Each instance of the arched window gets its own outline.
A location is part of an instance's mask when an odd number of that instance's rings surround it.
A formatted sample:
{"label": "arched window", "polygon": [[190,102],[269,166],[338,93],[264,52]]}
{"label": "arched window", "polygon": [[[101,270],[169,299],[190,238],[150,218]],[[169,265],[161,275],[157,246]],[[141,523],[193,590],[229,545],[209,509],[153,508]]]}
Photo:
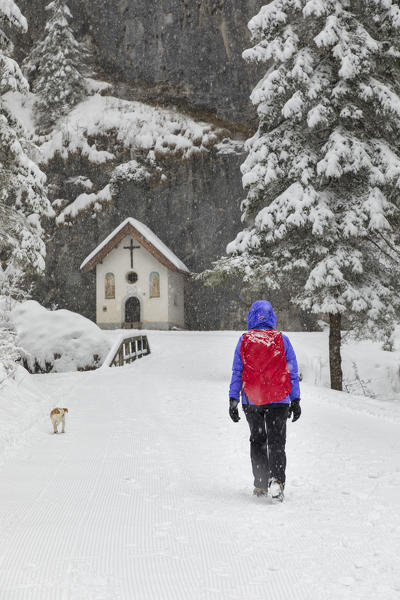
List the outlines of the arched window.
{"label": "arched window", "polygon": [[152,272],[151,271],[149,280],[150,292],[150,298],[159,298],[160,296],[160,276],[158,272]]}
{"label": "arched window", "polygon": [[113,273],[107,273],[105,276],[105,299],[115,299],[115,277]]}

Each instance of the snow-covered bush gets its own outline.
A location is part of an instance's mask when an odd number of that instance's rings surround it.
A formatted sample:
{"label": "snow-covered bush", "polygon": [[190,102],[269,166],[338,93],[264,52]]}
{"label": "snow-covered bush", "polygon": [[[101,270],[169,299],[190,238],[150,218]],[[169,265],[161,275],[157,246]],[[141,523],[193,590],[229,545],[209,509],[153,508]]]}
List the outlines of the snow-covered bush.
{"label": "snow-covered bush", "polygon": [[17,334],[17,339],[24,365],[31,372],[60,372],[95,369],[101,365],[109,349],[110,344],[106,335],[98,326],[88,319],[78,314],[64,309],[53,311],[48,310],[35,301],[30,300],[17,305],[12,312],[12,318]]}

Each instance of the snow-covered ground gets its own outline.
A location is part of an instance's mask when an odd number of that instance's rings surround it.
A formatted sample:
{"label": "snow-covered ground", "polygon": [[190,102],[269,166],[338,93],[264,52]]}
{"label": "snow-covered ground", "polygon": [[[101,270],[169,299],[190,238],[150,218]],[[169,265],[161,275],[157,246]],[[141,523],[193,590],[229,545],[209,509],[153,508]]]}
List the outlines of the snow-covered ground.
{"label": "snow-covered ground", "polygon": [[[233,425],[227,414],[227,392],[233,351],[238,335],[234,332],[149,332],[152,354],[127,367],[79,373],[21,376],[19,394],[29,386],[33,394],[40,395],[36,408],[36,422],[22,431],[19,445],[4,455],[0,473],[0,598],[6,600],[243,600],[397,600],[400,596],[400,573],[397,565],[400,551],[400,404],[335,392],[303,382],[302,388],[302,419],[288,425],[286,502],[279,506],[253,496],[246,420]],[[52,435],[48,413],[56,404],[70,408],[65,435]],[[305,379],[314,354],[324,376],[324,358],[319,358],[315,339],[303,357]],[[21,401],[15,389],[10,387],[10,409],[2,411],[2,424],[13,418]],[[307,339],[304,334],[290,334],[296,350],[302,357]],[[33,423],[24,413],[33,409],[21,404],[21,422]]]}

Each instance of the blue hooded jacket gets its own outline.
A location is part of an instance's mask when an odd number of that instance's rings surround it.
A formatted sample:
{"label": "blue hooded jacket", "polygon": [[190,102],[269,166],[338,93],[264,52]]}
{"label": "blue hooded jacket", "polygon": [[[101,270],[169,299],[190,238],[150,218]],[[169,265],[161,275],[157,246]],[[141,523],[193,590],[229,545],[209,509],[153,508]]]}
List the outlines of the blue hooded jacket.
{"label": "blue hooded jacket", "polygon": [[[248,329],[276,329],[277,318],[270,302],[268,301],[260,300],[253,303],[247,315]],[[287,364],[290,373],[291,387],[290,394],[278,403],[289,404],[294,398],[300,398],[300,391],[297,361],[295,353],[290,341],[286,335],[282,334]],[[239,400],[241,395],[243,403],[252,404],[242,390],[242,379],[243,363],[240,352],[243,334],[239,340],[235,350],[232,371],[232,375],[229,392],[229,397]]]}

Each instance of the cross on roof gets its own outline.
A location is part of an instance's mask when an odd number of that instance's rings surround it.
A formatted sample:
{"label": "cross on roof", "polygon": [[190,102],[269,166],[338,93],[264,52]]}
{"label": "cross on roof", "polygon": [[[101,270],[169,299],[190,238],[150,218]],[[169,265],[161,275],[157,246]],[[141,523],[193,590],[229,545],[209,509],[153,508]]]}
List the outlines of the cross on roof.
{"label": "cross on roof", "polygon": [[133,269],[133,251],[134,249],[138,249],[141,247],[139,246],[134,246],[133,240],[131,237],[130,241],[130,245],[122,248],[130,250],[131,265],[131,269]]}

